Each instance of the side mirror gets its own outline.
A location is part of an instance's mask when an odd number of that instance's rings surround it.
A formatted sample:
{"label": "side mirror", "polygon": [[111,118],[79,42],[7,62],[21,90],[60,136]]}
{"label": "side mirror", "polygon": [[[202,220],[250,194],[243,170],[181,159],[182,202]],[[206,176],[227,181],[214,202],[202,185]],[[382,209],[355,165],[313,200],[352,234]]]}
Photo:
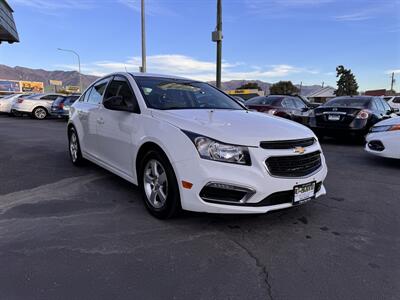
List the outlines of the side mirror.
{"label": "side mirror", "polygon": [[400,109],[398,108],[392,108],[392,112],[398,114],[400,111]]}
{"label": "side mirror", "polygon": [[312,108],[308,107],[304,107],[300,110],[303,112],[306,112],[310,110]]}
{"label": "side mirror", "polygon": [[107,109],[117,111],[123,111],[132,112],[134,111],[134,107],[130,107],[126,105],[122,96],[113,96],[109,98],[108,98],[103,101],[103,106]]}

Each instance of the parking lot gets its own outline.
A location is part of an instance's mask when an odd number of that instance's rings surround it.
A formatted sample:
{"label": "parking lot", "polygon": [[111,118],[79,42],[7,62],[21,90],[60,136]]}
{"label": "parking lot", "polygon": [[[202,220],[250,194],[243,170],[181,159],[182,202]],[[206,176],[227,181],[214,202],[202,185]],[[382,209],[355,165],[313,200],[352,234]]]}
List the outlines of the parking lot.
{"label": "parking lot", "polygon": [[399,162],[370,156],[364,152],[362,145],[330,140],[324,142],[323,147],[329,169],[326,182],[327,196],[295,208],[263,215],[236,216],[184,213],[181,217],[166,221],[157,220],[148,214],[144,207],[138,190],[122,179],[92,164],[80,169],[73,166],[68,158],[65,120],[36,121],[29,118],[14,118],[0,115],[0,262],[0,299],[400,299],[400,197]]}

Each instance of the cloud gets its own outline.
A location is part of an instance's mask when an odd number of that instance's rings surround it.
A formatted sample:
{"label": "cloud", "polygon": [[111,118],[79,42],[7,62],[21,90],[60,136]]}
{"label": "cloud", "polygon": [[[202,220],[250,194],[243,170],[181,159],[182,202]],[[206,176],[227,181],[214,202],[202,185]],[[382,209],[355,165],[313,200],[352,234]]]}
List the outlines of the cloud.
{"label": "cloud", "polygon": [[377,18],[381,18],[381,15],[386,15],[389,13],[397,11],[400,9],[400,1],[396,1],[376,2],[377,3],[371,2],[374,4],[367,6],[362,6],[357,11],[351,12],[347,12],[343,14],[334,16],[334,19],[338,21],[347,22],[351,22],[364,21]]}
{"label": "cloud", "polygon": [[[176,15],[176,12],[175,12],[169,8],[166,7],[161,5],[159,0],[146,0],[145,3],[145,10],[147,15],[152,15],[150,16],[159,15],[163,15],[172,16]],[[137,12],[141,12],[141,0],[117,0],[117,2],[128,7],[129,8]]]}
{"label": "cloud", "polygon": [[395,73],[396,74],[400,74],[400,69],[394,69],[392,70],[388,70],[384,73],[386,74],[390,74]]}
{"label": "cloud", "polygon": [[56,12],[57,11],[67,9],[87,9],[92,8],[96,1],[90,0],[82,0],[78,1],[74,0],[12,0],[13,4],[21,6],[31,7],[32,8],[37,9],[43,12],[52,11]]}
{"label": "cloud", "polygon": [[[165,74],[173,74],[179,76],[191,78],[199,80],[208,81],[215,79],[215,64],[213,61],[201,60],[188,56],[177,54],[161,54],[147,57],[148,71],[152,73]],[[231,63],[224,61],[222,65],[223,71],[223,80],[239,80],[243,79],[256,80],[266,80],[284,78],[296,74],[319,74],[318,70],[300,67],[284,64],[265,66],[248,66],[242,63]],[[141,61],[141,57],[133,57],[123,61],[99,61],[82,65],[82,71],[87,74],[99,76],[118,71],[124,71],[126,69],[131,72],[138,72]],[[67,69],[76,70],[76,66],[59,66]]]}

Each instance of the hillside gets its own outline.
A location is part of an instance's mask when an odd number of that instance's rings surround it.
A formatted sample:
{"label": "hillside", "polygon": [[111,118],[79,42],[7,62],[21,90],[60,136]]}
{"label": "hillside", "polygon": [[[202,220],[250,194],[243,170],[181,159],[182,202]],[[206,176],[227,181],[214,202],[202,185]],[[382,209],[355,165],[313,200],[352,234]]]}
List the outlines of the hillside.
{"label": "hillside", "polygon": [[[35,81],[44,82],[45,86],[49,86],[49,80],[57,80],[62,81],[64,86],[70,85],[75,86],[79,86],[79,73],[75,71],[48,71],[41,69],[33,69],[22,67],[11,67],[4,65],[0,65],[0,79],[9,80],[18,80]],[[249,82],[256,82],[262,89],[268,93],[271,83],[265,82],[258,80],[234,80],[230,81],[222,82],[222,90],[233,90]],[[312,85],[310,86],[303,86],[301,94],[306,95],[322,87],[319,85]],[[86,87],[99,77],[88,75],[82,75],[83,86]],[[211,84],[215,84],[215,82],[210,82]]]}

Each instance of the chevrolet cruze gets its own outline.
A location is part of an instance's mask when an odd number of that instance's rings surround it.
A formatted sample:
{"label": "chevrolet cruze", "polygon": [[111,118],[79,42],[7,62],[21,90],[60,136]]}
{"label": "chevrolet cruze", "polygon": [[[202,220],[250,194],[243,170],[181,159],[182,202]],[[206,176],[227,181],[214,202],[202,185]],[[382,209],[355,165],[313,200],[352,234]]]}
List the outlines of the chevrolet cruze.
{"label": "chevrolet cruze", "polygon": [[96,80],[71,107],[68,128],[69,152],[73,164],[80,165],[88,159],[140,187],[146,208],[157,218],[170,218],[182,209],[192,211],[214,213],[261,213],[295,206],[326,194],[323,182],[327,174],[327,168],[319,142],[312,131],[301,125],[285,119],[250,111],[237,101],[209,84],[192,80],[162,75],[116,73]]}

